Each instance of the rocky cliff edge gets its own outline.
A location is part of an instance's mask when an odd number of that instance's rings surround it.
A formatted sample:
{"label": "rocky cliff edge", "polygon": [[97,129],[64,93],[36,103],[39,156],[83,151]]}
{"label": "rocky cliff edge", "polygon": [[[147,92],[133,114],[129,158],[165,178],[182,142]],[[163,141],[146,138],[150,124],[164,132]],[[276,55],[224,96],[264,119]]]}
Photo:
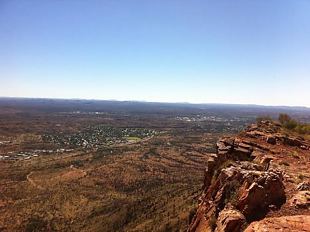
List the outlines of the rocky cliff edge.
{"label": "rocky cliff edge", "polygon": [[188,232],[213,231],[219,231],[232,232],[245,231],[249,232],[258,231],[310,231],[310,141],[309,141],[282,128],[279,124],[269,121],[264,121],[251,125],[238,135],[234,137],[227,137],[220,139],[217,143],[217,154],[211,154],[205,171],[204,186],[197,211],[190,224]]}

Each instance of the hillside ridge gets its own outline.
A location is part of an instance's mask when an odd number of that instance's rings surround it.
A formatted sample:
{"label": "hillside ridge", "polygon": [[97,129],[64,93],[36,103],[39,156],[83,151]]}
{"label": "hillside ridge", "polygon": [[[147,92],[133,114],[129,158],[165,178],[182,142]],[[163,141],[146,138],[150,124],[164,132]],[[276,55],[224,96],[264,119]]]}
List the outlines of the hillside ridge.
{"label": "hillside ridge", "polygon": [[310,177],[308,171],[310,167],[310,142],[306,139],[283,128],[278,123],[270,121],[262,121],[248,127],[238,135],[230,137],[222,137],[217,143],[217,153],[210,155],[205,172],[203,191],[199,199],[199,205],[196,212],[191,221],[188,232],[213,231],[221,231],[230,232],[245,231],[249,232],[258,231],[310,231]]}

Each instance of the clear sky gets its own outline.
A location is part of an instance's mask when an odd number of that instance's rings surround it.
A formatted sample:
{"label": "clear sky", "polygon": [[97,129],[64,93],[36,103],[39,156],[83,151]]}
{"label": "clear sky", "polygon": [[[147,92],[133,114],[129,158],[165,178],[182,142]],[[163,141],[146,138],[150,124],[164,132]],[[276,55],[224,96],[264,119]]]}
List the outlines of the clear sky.
{"label": "clear sky", "polygon": [[125,0],[0,0],[0,96],[102,99],[205,103],[247,103],[271,105],[297,105],[310,106],[310,0]]}

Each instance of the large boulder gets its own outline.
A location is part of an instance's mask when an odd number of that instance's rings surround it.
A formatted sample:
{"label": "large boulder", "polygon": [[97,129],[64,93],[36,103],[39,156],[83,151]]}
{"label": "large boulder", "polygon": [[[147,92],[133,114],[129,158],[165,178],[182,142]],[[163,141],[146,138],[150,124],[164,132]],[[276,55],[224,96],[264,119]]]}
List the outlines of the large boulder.
{"label": "large boulder", "polygon": [[215,232],[239,232],[246,221],[245,217],[244,216],[240,211],[233,209],[225,209],[221,211],[217,219],[216,228]]}
{"label": "large boulder", "polygon": [[[240,197],[237,206],[238,209],[244,214],[248,221],[259,219],[267,213],[270,205],[274,205],[280,207],[286,200],[283,182],[282,174],[270,171],[271,172],[263,172],[259,173],[259,177],[256,178],[253,182],[245,181],[240,189]],[[255,178],[254,175],[250,178]]]}

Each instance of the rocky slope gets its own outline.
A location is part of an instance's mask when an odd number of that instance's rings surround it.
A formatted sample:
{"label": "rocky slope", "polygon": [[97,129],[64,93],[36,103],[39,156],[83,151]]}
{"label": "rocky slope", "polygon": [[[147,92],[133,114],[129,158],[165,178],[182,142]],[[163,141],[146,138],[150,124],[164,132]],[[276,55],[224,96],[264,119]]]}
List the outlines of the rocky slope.
{"label": "rocky slope", "polygon": [[310,173],[310,142],[285,130],[279,125],[273,122],[263,121],[258,124],[254,124],[235,137],[227,137],[220,139],[217,143],[217,154],[211,154],[205,172],[203,191],[197,211],[190,224],[188,232],[211,231],[225,231],[229,232],[246,231],[310,231]]}

